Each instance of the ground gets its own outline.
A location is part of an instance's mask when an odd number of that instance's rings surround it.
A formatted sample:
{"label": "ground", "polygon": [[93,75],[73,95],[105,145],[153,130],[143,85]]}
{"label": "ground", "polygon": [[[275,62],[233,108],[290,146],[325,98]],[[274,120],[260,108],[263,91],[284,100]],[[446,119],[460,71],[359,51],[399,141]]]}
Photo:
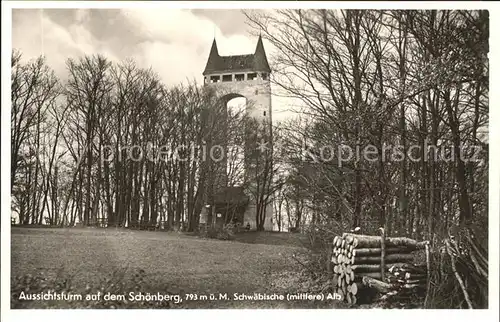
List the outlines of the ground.
{"label": "ground", "polygon": [[[169,232],[150,232],[115,229],[12,228],[12,276],[32,275],[43,274],[47,276],[57,274],[72,275],[72,283],[77,290],[102,284],[105,277],[118,271],[140,272],[146,276],[148,285],[153,285],[159,290],[177,294],[212,294],[227,293],[230,298],[235,293],[253,294],[258,293],[277,293],[298,292],[301,266],[292,258],[293,254],[302,252],[301,241],[297,234],[280,233],[245,233],[237,236],[236,241],[223,241],[206,239]],[[260,301],[184,301],[181,307],[194,308],[206,308],[309,307],[314,306],[324,307],[325,303],[306,301],[291,302],[279,301],[264,302]],[[36,303],[20,305],[26,307],[37,307]]]}

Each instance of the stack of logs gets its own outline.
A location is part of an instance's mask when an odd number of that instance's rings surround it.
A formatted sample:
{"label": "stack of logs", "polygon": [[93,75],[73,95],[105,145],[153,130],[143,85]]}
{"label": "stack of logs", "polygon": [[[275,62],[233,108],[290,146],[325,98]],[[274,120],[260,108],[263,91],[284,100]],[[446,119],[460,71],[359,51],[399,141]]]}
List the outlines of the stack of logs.
{"label": "stack of logs", "polygon": [[375,288],[378,292],[386,294],[404,288],[425,288],[427,279],[426,269],[412,264],[414,257],[411,252],[426,247],[427,242],[419,242],[405,237],[385,238],[382,228],[382,236],[361,235],[352,233],[345,233],[341,236],[336,236],[333,241],[333,252],[331,261],[334,265],[332,283],[335,292],[341,295],[345,302],[356,305],[358,290],[364,287]]}

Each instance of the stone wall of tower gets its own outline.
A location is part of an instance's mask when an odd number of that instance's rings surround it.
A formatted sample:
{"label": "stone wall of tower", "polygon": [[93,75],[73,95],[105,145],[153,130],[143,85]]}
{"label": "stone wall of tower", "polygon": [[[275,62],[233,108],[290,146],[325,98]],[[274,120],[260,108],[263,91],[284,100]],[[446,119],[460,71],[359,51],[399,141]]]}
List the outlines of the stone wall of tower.
{"label": "stone wall of tower", "polygon": [[[272,118],[271,93],[271,85],[268,79],[264,80],[259,73],[257,79],[251,80],[247,79],[247,73],[244,80],[240,81],[235,81],[234,73],[232,77],[233,81],[224,82],[220,81],[215,83],[207,83],[213,75],[206,75],[205,81],[207,86],[214,86],[219,91],[219,95],[227,95],[231,98],[241,96],[246,98],[246,112],[248,116],[256,120],[260,123],[266,122],[269,126],[269,135],[271,130]],[[256,229],[256,205],[255,201],[250,195],[250,202],[244,214],[244,225],[249,223],[252,229]],[[273,205],[272,202],[266,207],[266,218],[264,224],[264,230],[273,230]],[[222,81],[222,74],[215,74],[219,76]]]}
{"label": "stone wall of tower", "polygon": [[[260,121],[266,120],[270,123],[272,121],[271,114],[272,116],[271,103],[271,88],[269,80],[256,79],[256,80],[235,81],[229,82],[220,82],[206,85],[216,87],[222,95],[227,95],[234,94],[244,96],[247,100],[247,112],[249,116]],[[206,77],[209,79],[210,75]]]}
{"label": "stone wall of tower", "polygon": [[[256,223],[256,205],[254,200],[251,200],[248,206],[245,211],[244,216],[244,224],[245,226],[248,222],[250,225],[252,230],[256,229],[257,224]],[[266,216],[264,224],[264,230],[268,231],[272,231],[274,229],[273,218],[273,206],[271,202],[266,208]]]}

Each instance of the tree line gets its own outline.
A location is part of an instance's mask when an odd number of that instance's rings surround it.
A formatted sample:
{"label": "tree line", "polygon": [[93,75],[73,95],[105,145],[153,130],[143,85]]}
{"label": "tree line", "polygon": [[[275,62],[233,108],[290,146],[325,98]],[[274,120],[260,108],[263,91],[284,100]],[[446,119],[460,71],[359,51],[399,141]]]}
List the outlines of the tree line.
{"label": "tree line", "polygon": [[[250,132],[257,132],[260,125],[247,118],[243,110],[228,110],[220,99],[224,94],[211,88],[194,84],[166,87],[153,70],[140,68],[131,60],[113,63],[101,55],[88,56],[67,60],[67,80],[58,79],[42,57],[23,63],[20,51],[14,51],[12,57],[11,171],[12,209],[18,215],[20,224],[83,225],[95,225],[100,218],[105,218],[108,226],[133,226],[140,223],[154,225],[164,221],[168,229],[182,226],[191,231],[198,229],[201,211],[217,191],[226,186],[242,185],[259,200],[256,215],[259,229],[263,229],[262,203],[271,203],[268,199],[272,165],[268,157],[252,156],[253,163],[263,163],[244,176],[243,167],[249,162],[248,157],[241,156],[241,147],[252,142],[244,138]],[[263,135],[252,135],[255,141]],[[213,149],[217,145],[225,150]]]}
{"label": "tree line", "polygon": [[[67,60],[67,80],[59,81],[42,57],[22,64],[20,53],[14,51],[12,62],[11,174],[12,206],[23,224],[40,224],[46,216],[51,223],[60,225],[89,224],[104,216],[110,225],[124,226],[128,223],[166,221],[171,228],[185,223],[190,231],[197,228],[203,207],[220,186],[243,185],[258,203],[256,217],[259,228],[263,228],[266,205],[274,208],[273,221],[279,230],[297,230],[308,227],[321,230],[349,230],[359,226],[368,233],[383,225],[388,235],[404,235],[432,239],[456,226],[487,225],[488,157],[488,55],[489,17],[486,11],[441,10],[435,11],[317,10],[279,10],[270,12],[246,12],[247,20],[275,49],[272,62],[274,89],[300,105],[298,117],[273,127],[271,149],[259,154],[246,153],[242,158],[240,149],[228,149],[225,162],[218,163],[202,156],[216,144],[244,147],[257,126],[244,117],[244,112],[227,110],[220,102],[221,95],[208,87],[191,84],[168,88],[152,70],[139,68],[133,61],[114,63],[99,55]],[[181,154],[160,163],[138,154],[166,147]],[[371,158],[338,158],[349,151],[361,151],[368,146],[372,147]],[[399,159],[382,159],[386,145],[399,147]],[[175,149],[193,144],[202,149]],[[264,137],[254,134],[251,142],[258,142]]]}
{"label": "tree line", "polygon": [[[288,180],[276,194],[277,222],[284,226],[298,227],[305,224],[320,230],[348,231],[358,226],[366,233],[376,233],[379,227],[386,227],[387,235],[400,235],[431,239],[449,233],[451,228],[477,225],[485,233],[488,220],[488,103],[489,83],[488,58],[489,17],[487,11],[437,10],[279,10],[275,12],[246,11],[250,25],[275,47],[273,78],[275,89],[295,102],[300,115],[286,126],[288,157]],[[336,147],[344,146],[355,152],[369,146],[373,149],[370,159],[366,156],[339,161],[338,155],[329,158],[327,146]],[[386,145],[399,147],[398,158],[383,160],[382,154]],[[348,154],[349,150],[333,150],[341,155]],[[280,214],[289,214],[281,219]]]}

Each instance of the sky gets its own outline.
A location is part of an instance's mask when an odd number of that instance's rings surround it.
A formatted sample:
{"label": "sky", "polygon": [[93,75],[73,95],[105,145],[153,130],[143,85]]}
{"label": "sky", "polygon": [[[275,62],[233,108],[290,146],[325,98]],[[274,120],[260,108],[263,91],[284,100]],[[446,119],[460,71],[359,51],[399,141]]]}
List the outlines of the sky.
{"label": "sky", "polygon": [[[12,48],[22,51],[24,61],[44,55],[48,64],[62,80],[66,78],[66,59],[77,58],[87,54],[102,54],[116,62],[131,58],[144,68],[152,67],[159,75],[166,85],[176,85],[182,82],[195,81],[203,84],[202,74],[215,36],[220,55],[252,54],[255,50],[257,38],[246,23],[245,15],[241,10],[203,9],[133,8],[135,9],[14,9],[12,15]],[[279,119],[284,109],[278,98],[273,98],[273,119]],[[272,61],[272,49],[268,41],[263,41],[269,60]]]}
{"label": "sky", "polygon": [[224,55],[253,53],[257,39],[249,34],[250,28],[246,25],[244,14],[239,10],[183,10],[154,8],[152,9],[17,9],[13,11],[13,48],[21,50],[25,59],[33,58],[43,54],[58,76],[65,77],[65,59],[79,57],[86,54],[100,53],[115,61],[132,58],[142,67],[153,67],[167,85],[177,84],[183,81],[195,79],[201,81],[201,74],[204,69],[214,35],[217,40],[220,53]]}

